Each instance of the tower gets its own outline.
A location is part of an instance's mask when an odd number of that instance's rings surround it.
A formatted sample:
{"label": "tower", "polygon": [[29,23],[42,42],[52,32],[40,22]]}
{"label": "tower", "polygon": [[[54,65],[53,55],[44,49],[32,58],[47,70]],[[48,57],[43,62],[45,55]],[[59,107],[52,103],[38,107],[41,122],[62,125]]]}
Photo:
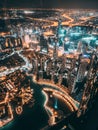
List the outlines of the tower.
{"label": "tower", "polygon": [[[80,59],[79,64],[78,62],[79,66],[78,71],[76,77],[75,81],[74,79],[73,89],[72,87],[72,92],[70,93],[75,93],[79,91],[83,88],[84,84],[83,83],[84,79],[86,76],[88,72],[87,69],[87,67],[90,63],[90,59],[87,57],[81,56]],[[82,87],[82,88],[81,89],[81,87]]]}
{"label": "tower", "polygon": [[79,116],[84,115],[89,108],[90,107],[92,106],[93,101],[96,94],[96,89],[98,92],[98,87],[97,89],[98,84],[97,77],[98,79],[97,74],[98,67],[95,68],[94,65],[95,60],[97,60],[95,57],[97,56],[94,54],[92,54],[90,66],[87,76],[87,79],[85,84],[84,85],[84,89],[82,97],[79,108],[77,113],[77,117],[81,117]]}
{"label": "tower", "polygon": [[57,46],[55,42],[53,53],[53,59],[56,60],[57,60],[58,57]]}

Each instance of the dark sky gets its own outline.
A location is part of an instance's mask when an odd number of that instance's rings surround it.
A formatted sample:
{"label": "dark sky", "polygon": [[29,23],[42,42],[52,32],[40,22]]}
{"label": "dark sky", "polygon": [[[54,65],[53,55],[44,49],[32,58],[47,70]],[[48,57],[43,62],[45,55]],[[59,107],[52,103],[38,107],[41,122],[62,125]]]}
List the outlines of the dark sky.
{"label": "dark sky", "polygon": [[36,7],[35,8],[39,7],[46,8],[87,8],[92,9],[90,8],[94,9],[98,9],[98,0],[0,0],[0,8],[5,6],[8,7],[17,7],[22,8],[20,7],[27,8],[32,8]]}

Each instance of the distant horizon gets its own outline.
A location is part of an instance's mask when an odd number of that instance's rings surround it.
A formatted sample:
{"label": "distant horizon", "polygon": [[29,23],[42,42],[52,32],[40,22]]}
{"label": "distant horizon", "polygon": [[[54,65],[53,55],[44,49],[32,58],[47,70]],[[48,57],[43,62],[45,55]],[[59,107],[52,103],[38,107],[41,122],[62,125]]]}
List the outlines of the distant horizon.
{"label": "distant horizon", "polygon": [[98,9],[98,0],[49,0],[51,1],[47,0],[16,0],[18,1],[14,0],[0,0],[0,8],[6,8],[4,7],[9,8],[56,8],[71,9]]}
{"label": "distant horizon", "polygon": [[[46,10],[44,9],[51,10],[56,10],[60,9],[67,10],[98,10],[98,9],[90,8],[60,8],[62,7],[58,8],[53,7],[55,8],[47,8],[43,7],[45,8],[37,7],[39,8],[35,7],[30,8],[32,7],[6,7],[6,9],[19,9],[21,10],[22,9],[26,9],[30,10],[37,9]],[[0,10],[1,10],[5,9],[4,7],[2,8],[0,8]]]}

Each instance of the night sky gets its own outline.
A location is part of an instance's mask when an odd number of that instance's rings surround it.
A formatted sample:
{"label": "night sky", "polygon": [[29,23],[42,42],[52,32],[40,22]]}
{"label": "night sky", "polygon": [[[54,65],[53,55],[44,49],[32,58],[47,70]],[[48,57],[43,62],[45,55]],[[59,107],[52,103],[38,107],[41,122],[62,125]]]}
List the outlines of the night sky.
{"label": "night sky", "polygon": [[7,6],[5,7],[11,7],[15,8],[13,7],[20,8],[41,8],[39,7],[44,8],[79,8],[77,9],[82,8],[86,9],[84,8],[93,9],[98,9],[98,0],[0,0],[0,8]]}

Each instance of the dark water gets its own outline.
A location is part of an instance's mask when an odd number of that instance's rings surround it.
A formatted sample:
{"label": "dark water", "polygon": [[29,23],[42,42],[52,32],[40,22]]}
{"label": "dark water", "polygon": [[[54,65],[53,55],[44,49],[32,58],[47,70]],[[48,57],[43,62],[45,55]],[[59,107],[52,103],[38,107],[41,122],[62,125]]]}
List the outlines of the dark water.
{"label": "dark water", "polygon": [[0,130],[40,130],[40,128],[41,128],[46,125],[47,125],[48,120],[48,116],[44,108],[43,107],[43,106],[45,99],[44,95],[41,92],[41,90],[39,86],[33,83],[32,82],[31,86],[34,90],[34,98],[36,99],[35,102],[34,106],[31,108],[27,106],[25,106],[24,110],[22,114],[23,115],[17,116],[15,116],[14,120],[10,123],[2,128],[0,128]]}
{"label": "dark water", "polygon": [[[35,102],[33,107],[31,108],[27,106],[24,107],[24,111],[23,111],[22,115],[18,116],[15,116],[14,120],[2,128],[0,128],[0,130],[39,130],[47,125],[48,125],[48,120],[49,118],[47,113],[43,106],[44,102],[45,102],[45,98],[42,92],[41,93],[42,86],[35,84],[32,82],[31,81],[31,86],[34,90],[34,96]],[[62,106],[61,107],[63,106],[63,108],[65,108],[65,104],[64,107],[63,104],[63,102],[58,100],[59,101],[58,106]],[[66,108],[66,112],[69,112],[68,108],[67,110]]]}

